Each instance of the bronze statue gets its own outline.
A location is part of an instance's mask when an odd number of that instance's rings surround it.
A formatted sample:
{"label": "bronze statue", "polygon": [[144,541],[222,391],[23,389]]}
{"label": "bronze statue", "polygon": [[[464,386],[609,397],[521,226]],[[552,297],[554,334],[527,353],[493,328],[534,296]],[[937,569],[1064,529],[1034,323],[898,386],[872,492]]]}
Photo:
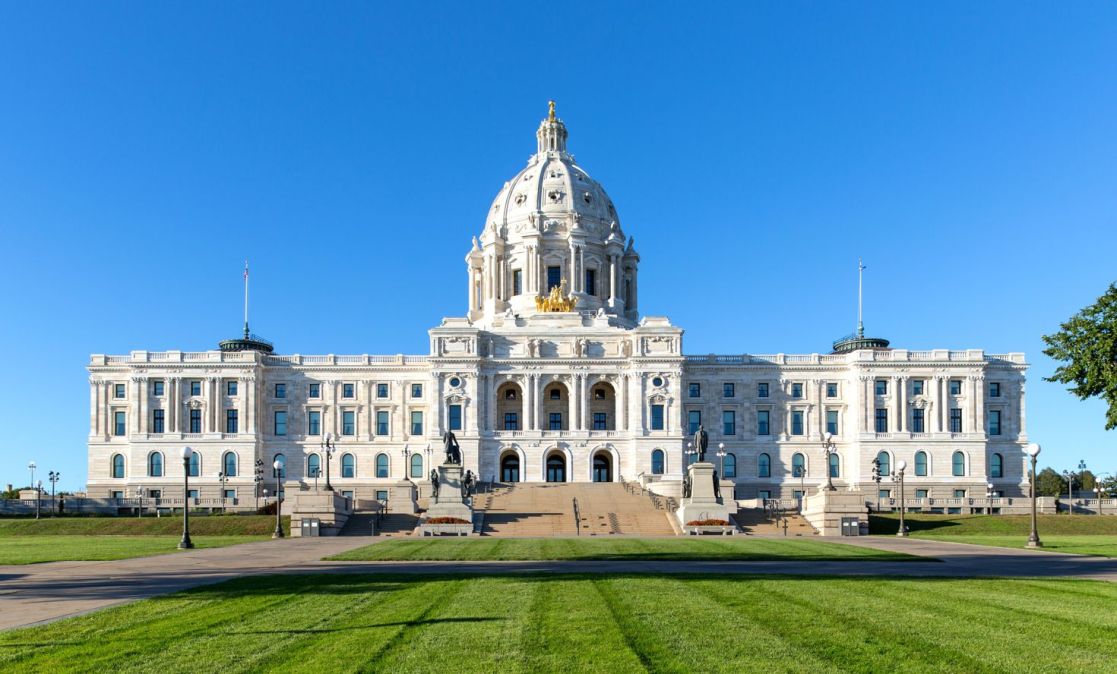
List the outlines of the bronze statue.
{"label": "bronze statue", "polygon": [[447,465],[461,465],[462,461],[460,449],[455,436],[451,431],[447,431],[443,436],[444,449],[445,453],[445,459],[444,463]]}
{"label": "bronze statue", "polygon": [[715,498],[720,502],[721,500],[721,496],[718,471],[715,469],[713,473],[713,485]]}
{"label": "bronze statue", "polygon": [[430,474],[430,480],[432,484],[432,496],[437,499],[439,490],[439,479],[438,474],[436,470],[432,468]]}
{"label": "bronze statue", "polygon": [[683,483],[683,498],[691,498],[691,478],[689,470],[684,476]]}
{"label": "bronze statue", "polygon": [[462,483],[462,495],[463,499],[472,496],[475,483],[475,479],[471,470],[467,470]]}
{"label": "bronze statue", "polygon": [[703,426],[700,423],[694,436],[694,446],[698,453],[698,462],[705,462],[705,456],[708,446],[708,435]]}

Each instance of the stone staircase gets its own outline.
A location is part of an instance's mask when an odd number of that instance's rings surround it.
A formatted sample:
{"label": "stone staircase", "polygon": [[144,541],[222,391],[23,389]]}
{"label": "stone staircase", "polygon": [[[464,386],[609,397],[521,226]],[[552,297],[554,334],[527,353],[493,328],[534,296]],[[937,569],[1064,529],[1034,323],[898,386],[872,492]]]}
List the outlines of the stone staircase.
{"label": "stone staircase", "polygon": [[[388,537],[410,536],[418,522],[418,516],[406,514],[385,514],[380,522],[376,535]],[[376,515],[372,513],[353,513],[338,535],[343,536],[371,536]]]}
{"label": "stone staircase", "polygon": [[[744,533],[754,535],[776,535],[783,536],[785,532],[782,519],[778,523],[769,517],[764,509],[740,509],[736,515],[731,516]],[[782,516],[787,518],[786,536],[814,536],[818,533],[802,516],[794,512],[787,512]]]}
{"label": "stone staircase", "polygon": [[[665,509],[657,509],[654,501],[647,496],[628,493],[620,483],[514,483],[494,487],[493,491],[478,495],[476,507],[485,511],[483,534],[493,536],[527,537],[624,535],[643,536],[674,536],[676,532],[669,519],[671,513]],[[576,525],[574,509],[575,499],[578,505],[578,520]]]}

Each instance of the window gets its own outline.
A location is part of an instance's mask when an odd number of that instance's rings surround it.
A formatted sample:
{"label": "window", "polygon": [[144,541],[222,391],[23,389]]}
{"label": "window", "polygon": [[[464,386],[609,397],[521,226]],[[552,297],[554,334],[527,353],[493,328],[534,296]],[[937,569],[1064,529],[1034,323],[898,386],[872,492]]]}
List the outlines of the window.
{"label": "window", "polygon": [[688,386],[688,393],[689,397],[693,398],[697,398],[701,396],[701,387],[699,383],[690,383]]}
{"label": "window", "polygon": [[117,490],[111,492],[111,498],[116,499],[124,499],[124,491]]}
{"label": "window", "polygon": [[595,412],[593,415],[593,430],[607,430],[607,413]]}
{"label": "window", "polygon": [[1001,435],[1001,412],[997,410],[991,410],[988,414],[988,433],[991,435]]}
{"label": "window", "polygon": [[928,475],[928,456],[926,452],[922,451],[918,451],[915,455],[915,475],[922,477]]}
{"label": "window", "polygon": [[954,498],[966,498],[966,490],[962,489],[955,489],[953,493]]}
{"label": "window", "polygon": [[200,409],[195,408],[190,410],[189,415],[189,432],[196,434],[202,432],[201,411]]}
{"label": "window", "polygon": [[949,395],[961,395],[962,384],[961,380],[953,379],[949,381]]}
{"label": "window", "polygon": [[148,458],[148,477],[163,477],[163,456],[158,452],[152,452]]}
{"label": "window", "polygon": [[190,396],[201,396],[201,380],[191,380],[189,383]]}
{"label": "window", "polygon": [[506,412],[504,416],[504,430],[510,430],[514,431],[519,430],[518,417],[518,412]]}
{"label": "window", "polygon": [[124,399],[126,396],[126,384],[114,384],[114,398],[119,399]]}
{"label": "window", "polygon": [[462,406],[459,404],[452,404],[448,406],[448,421],[450,430],[462,430]]}
{"label": "window", "polygon": [[423,413],[420,411],[411,411],[411,435],[420,436],[423,434]]}
{"label": "window", "polygon": [[729,479],[730,478],[736,478],[737,474],[737,460],[735,454],[728,452],[724,458],[724,474],[722,477]]}
{"label": "window", "polygon": [[385,478],[389,477],[389,460],[386,454],[381,453],[377,455],[375,460],[376,472],[376,478]]}
{"label": "window", "polygon": [[164,396],[164,381],[160,380],[156,380],[152,382],[152,394],[155,396]]}
{"label": "window", "polygon": [[321,397],[321,387],[320,383],[312,383],[308,385],[308,398],[316,399]]}
{"label": "window", "polygon": [[919,433],[925,432],[925,423],[924,425],[925,417],[924,410],[919,408],[914,408],[912,411],[912,432]]}
{"label": "window", "polygon": [[274,412],[274,435],[279,436],[287,436],[287,412],[282,410],[278,410]]}
{"label": "window", "polygon": [[585,269],[584,280],[584,293],[591,296],[597,296],[596,287],[596,269]]}
{"label": "window", "polygon": [[547,273],[547,287],[546,289],[548,293],[554,288],[561,286],[562,281],[561,266],[548,266],[546,271]]}
{"label": "window", "polygon": [[423,459],[422,455],[418,453],[413,453],[410,458],[410,474],[412,478],[424,478],[423,467]]}
{"label": "window", "polygon": [[758,384],[758,392],[757,394],[759,398],[769,398],[769,384],[766,382],[762,382]]}
{"label": "window", "polygon": [[[286,460],[284,454],[275,454],[272,464],[272,476],[281,479],[286,479]],[[274,467],[275,463],[279,464],[278,471]]]}
{"label": "window", "polygon": [[126,436],[126,413],[123,411],[114,411],[114,436]]}
{"label": "window", "polygon": [[355,411],[351,410],[342,411],[342,435],[349,436],[355,435]]}
{"label": "window", "polygon": [[286,383],[276,383],[274,387],[274,397],[278,399],[286,399]]}
{"label": "window", "polygon": [[1003,478],[1003,456],[998,453],[993,453],[990,459],[990,476],[993,478]]}
{"label": "window", "polygon": [[226,396],[238,396],[238,382],[235,380],[227,380],[226,383]]}
{"label": "window", "polygon": [[111,468],[111,474],[112,478],[120,479],[125,477],[125,461],[124,456],[120,454],[117,454],[112,457]]}
{"label": "window", "polygon": [[836,453],[831,453],[829,456],[829,476],[832,478],[840,478],[840,456]]}
{"label": "window", "polygon": [[919,379],[912,380],[912,391],[913,395],[923,395],[924,391],[924,381]]}
{"label": "window", "polygon": [[512,273],[512,287],[513,295],[518,295],[522,294],[522,270],[518,269],[514,269]]}
{"label": "window", "polygon": [[377,398],[388,398],[389,394],[389,388],[387,383],[377,383],[376,388],[376,394]]}
{"label": "window", "polygon": [[993,398],[997,398],[1001,396],[1001,386],[999,382],[991,382],[989,385],[989,397]]}
{"label": "window", "polygon": [[517,390],[514,388],[506,388],[504,394],[504,398],[507,400],[517,400]]}
{"label": "window", "polygon": [[835,436],[839,435],[839,412],[836,410],[828,410],[826,413],[826,432],[831,435]]}
{"label": "window", "polygon": [[949,429],[951,433],[962,433],[962,410],[959,408],[951,408],[949,414]]}
{"label": "window", "polygon": [[891,490],[886,489],[882,489],[878,491],[878,497],[883,499],[887,499],[891,497]]}
{"label": "window", "polygon": [[758,457],[758,477],[763,478],[771,478],[771,461],[770,456],[766,453],[761,453]]}
{"label": "window", "polygon": [[957,477],[960,476],[965,476],[965,457],[963,453],[957,450],[952,456],[952,475]]}
{"label": "window", "polygon": [[890,455],[886,452],[882,451],[878,453],[876,458],[879,468],[879,476],[886,477],[891,475],[890,462]]}
{"label": "window", "polygon": [[321,412],[316,410],[308,412],[307,433],[309,435],[321,435]]}
{"label": "window", "polygon": [[723,397],[728,398],[735,398],[735,383],[723,383]]}
{"label": "window", "polygon": [[[388,500],[389,494],[388,490],[377,490],[375,493],[375,498],[379,501],[386,504]],[[352,496],[351,492],[343,492],[343,495],[346,495],[351,498]]]}
{"label": "window", "polygon": [[798,399],[803,397],[803,384],[798,382],[792,383],[791,390],[791,397]]}
{"label": "window", "polygon": [[561,400],[561,388],[557,387],[549,389],[549,399],[554,400]]}
{"label": "window", "polygon": [[226,409],[226,433],[233,434],[238,433],[238,409]]}
{"label": "window", "polygon": [[594,388],[594,400],[607,400],[607,391],[603,388]]}
{"label": "window", "polygon": [[154,409],[152,412],[152,432],[158,434],[164,433],[165,423],[165,411],[162,409]]}
{"label": "window", "polygon": [[771,494],[770,490],[758,490],[758,498],[762,500],[768,500],[771,498]]}
{"label": "window", "polygon": [[549,413],[549,430],[562,430],[562,413]]}
{"label": "window", "polygon": [[343,383],[342,388],[342,397],[351,399],[355,397],[355,385],[352,383]]}
{"label": "window", "polygon": [[376,412],[376,435],[381,436],[385,436],[389,435],[389,412],[384,410]]}
{"label": "window", "polygon": [[888,432],[888,412],[886,408],[876,408],[875,413],[875,431],[878,433],[884,433]]}
{"label": "window", "polygon": [[423,388],[422,384],[411,384],[411,398],[418,399],[422,398],[423,394]]}
{"label": "window", "polygon": [[915,492],[915,499],[928,499],[928,490],[924,489],[917,489]]}
{"label": "window", "polygon": [[690,410],[688,413],[688,433],[693,434],[697,432],[698,428],[701,424],[701,412],[697,410]]}
{"label": "window", "polygon": [[803,411],[796,410],[792,412],[792,422],[791,435],[804,435]]}
{"label": "window", "polygon": [[664,406],[661,404],[653,404],[651,407],[651,430],[664,430],[665,426],[664,421]]}
{"label": "window", "polygon": [[731,410],[723,410],[723,435],[728,436],[733,436],[736,434],[735,421],[735,411]]}
{"label": "window", "polygon": [[830,398],[834,398],[838,397],[838,384],[834,382],[828,382],[826,385],[826,397]]}
{"label": "window", "polygon": [[228,500],[236,500],[236,489],[224,489],[224,498]]}
{"label": "window", "polygon": [[341,478],[351,478],[355,477],[355,459],[353,454],[347,453],[342,456],[341,467]]}
{"label": "window", "polygon": [[806,476],[805,456],[801,453],[795,453],[792,458],[792,476],[798,478]]}
{"label": "window", "polygon": [[225,453],[223,457],[223,468],[224,476],[228,478],[235,477],[238,475],[238,458],[236,454],[230,451]]}
{"label": "window", "polygon": [[321,457],[317,454],[309,454],[307,461],[307,476],[311,478],[318,478],[321,474]]}
{"label": "window", "polygon": [[651,464],[652,473],[658,475],[664,474],[665,470],[665,455],[662,449],[656,449],[652,451]]}
{"label": "window", "polygon": [[880,396],[887,395],[888,384],[887,380],[879,379],[881,380],[875,380],[875,394]]}
{"label": "window", "polygon": [[757,428],[757,434],[764,436],[770,435],[770,412],[766,410],[761,410],[757,412],[758,425]]}

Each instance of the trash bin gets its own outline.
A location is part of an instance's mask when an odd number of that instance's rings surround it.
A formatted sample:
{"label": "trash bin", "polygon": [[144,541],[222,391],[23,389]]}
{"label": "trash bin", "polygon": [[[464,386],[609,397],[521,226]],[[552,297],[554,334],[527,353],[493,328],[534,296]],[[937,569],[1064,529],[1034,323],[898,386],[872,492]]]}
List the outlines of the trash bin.
{"label": "trash bin", "polygon": [[305,518],[301,520],[301,537],[318,537],[320,534],[320,519],[314,518]]}

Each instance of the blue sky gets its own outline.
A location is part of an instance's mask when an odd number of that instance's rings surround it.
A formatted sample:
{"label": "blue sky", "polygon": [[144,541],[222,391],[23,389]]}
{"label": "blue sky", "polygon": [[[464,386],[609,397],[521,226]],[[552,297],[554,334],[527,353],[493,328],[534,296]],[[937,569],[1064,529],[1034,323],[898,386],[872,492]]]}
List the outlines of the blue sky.
{"label": "blue sky", "polygon": [[0,18],[0,347],[4,356],[0,394],[0,483],[26,483],[26,462],[62,472],[67,489],[85,485],[89,354],[168,349],[206,350],[240,329],[242,260],[252,260],[252,327],[289,353],[424,353],[429,326],[466,310],[465,255],[494,194],[535,149],[533,133],[552,97],[570,131],[570,149],[609,192],[641,255],[641,308],[683,326],[687,353],[821,352],[856,325],[856,257],[866,259],[866,328],[903,348],[983,348],[990,352],[1025,351],[1030,361],[1027,420],[1031,437],[1046,448],[1041,463],[1117,472],[1117,433],[1103,431],[1103,408],[1042,381],[1053,369],[1039,339],[1117,280],[1117,6],[1112,3],[559,3],[404,3],[1,3]]}

